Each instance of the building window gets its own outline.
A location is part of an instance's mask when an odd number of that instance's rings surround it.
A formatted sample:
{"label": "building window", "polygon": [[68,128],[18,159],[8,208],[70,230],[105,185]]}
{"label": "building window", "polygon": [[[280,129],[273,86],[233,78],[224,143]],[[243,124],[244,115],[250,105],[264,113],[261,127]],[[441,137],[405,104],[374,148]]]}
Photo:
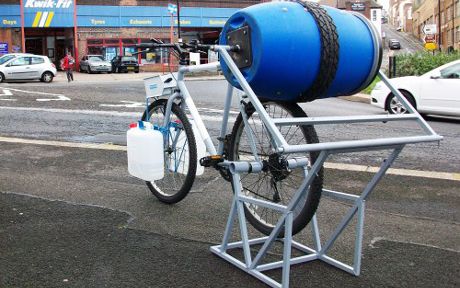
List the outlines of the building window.
{"label": "building window", "polygon": [[449,29],[447,32],[447,45],[452,45],[452,29]]}
{"label": "building window", "polygon": [[455,3],[455,12],[456,12],[455,14],[457,17],[460,16],[460,0],[457,0]]}
{"label": "building window", "polygon": [[452,18],[452,6],[449,6],[447,9],[446,14],[447,12],[447,21],[450,21]]}
{"label": "building window", "polygon": [[456,29],[456,37],[455,35],[456,39],[456,42],[460,43],[460,26],[457,26]]}

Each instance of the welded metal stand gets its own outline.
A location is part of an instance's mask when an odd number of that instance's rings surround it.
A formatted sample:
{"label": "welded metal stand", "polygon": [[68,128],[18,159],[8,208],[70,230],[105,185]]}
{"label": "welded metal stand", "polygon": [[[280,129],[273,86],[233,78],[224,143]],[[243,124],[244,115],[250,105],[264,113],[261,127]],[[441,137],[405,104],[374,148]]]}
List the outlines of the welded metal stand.
{"label": "welded metal stand", "polygon": [[[292,239],[292,231],[293,211],[295,207],[291,205],[301,196],[301,192],[305,190],[307,183],[311,182],[326,160],[327,156],[334,153],[323,151],[313,167],[308,173],[307,178],[289,204],[285,206],[262,200],[249,198],[241,194],[242,189],[238,172],[233,174],[234,196],[230,213],[221,245],[211,247],[211,251],[241,269],[273,287],[289,287],[289,279],[290,265],[299,264],[315,260],[321,260],[358,277],[360,271],[365,205],[365,201],[397,157],[404,145],[395,147],[389,158],[384,161],[379,169],[360,195],[349,194],[330,190],[322,190],[323,196],[349,201],[352,205],[335,230],[325,242],[321,244],[318,222],[315,215],[312,220],[312,232],[315,247],[311,248]],[[279,211],[281,215],[277,224],[269,236],[249,240],[244,211],[243,203],[251,203]],[[357,221],[355,235],[353,265],[348,265],[327,255],[327,253],[355,215],[357,215]],[[261,262],[276,241],[283,242],[283,260],[261,264]],[[241,241],[229,243],[229,238],[232,232],[234,219],[238,219]],[[282,268],[282,279],[281,284],[262,272],[278,268]],[[229,254],[227,250],[238,249],[243,249],[244,262]],[[251,258],[251,246],[263,244],[255,258]],[[293,248],[305,255],[291,257]],[[278,238],[278,234],[284,229],[285,238]]]}
{"label": "welded metal stand", "polygon": [[[303,183],[286,206],[267,201],[246,196],[242,194],[240,173],[256,172],[253,168],[262,165],[256,162],[244,166],[242,162],[228,162],[232,176],[234,196],[221,245],[211,247],[211,251],[246,272],[273,287],[289,287],[290,266],[315,260],[321,260],[354,275],[359,275],[360,271],[365,205],[365,201],[406,144],[437,141],[443,138],[436,134],[426,122],[402,95],[389,81],[383,73],[379,73],[380,77],[406,108],[409,114],[401,115],[375,115],[332,117],[298,118],[270,118],[255,94],[225,49],[219,49],[220,54],[234,75],[254,107],[274,141],[279,153],[290,153],[320,151],[319,155],[312,167],[308,170],[306,164],[297,164],[293,163],[291,168],[303,169],[305,177]],[[293,212],[308,189],[328,157],[333,154],[374,150],[386,150],[391,148],[392,154],[382,163],[380,168],[359,196],[330,190],[322,190],[323,196],[344,200],[351,201],[352,205],[328,240],[322,246],[316,216],[312,220],[312,232],[315,247],[311,248],[293,240],[292,235]],[[289,145],[279,131],[278,126],[291,125],[308,125],[400,121],[415,120],[424,131],[425,135],[345,141],[296,145]],[[245,203],[256,205],[278,211],[281,215],[269,236],[253,239],[249,239],[244,209]],[[327,253],[356,214],[357,218],[353,264],[347,265],[327,255]],[[282,260],[266,263],[261,262],[275,242],[281,242],[283,246],[283,256]],[[262,273],[265,271],[282,267],[281,283]],[[233,224],[237,218],[241,241],[229,243],[232,234]],[[244,259],[240,260],[227,252],[236,248],[242,249]],[[255,245],[262,245],[254,258],[251,254],[251,249]],[[299,251],[304,255],[296,257],[292,257],[292,248]],[[283,228],[284,238],[278,237]]]}

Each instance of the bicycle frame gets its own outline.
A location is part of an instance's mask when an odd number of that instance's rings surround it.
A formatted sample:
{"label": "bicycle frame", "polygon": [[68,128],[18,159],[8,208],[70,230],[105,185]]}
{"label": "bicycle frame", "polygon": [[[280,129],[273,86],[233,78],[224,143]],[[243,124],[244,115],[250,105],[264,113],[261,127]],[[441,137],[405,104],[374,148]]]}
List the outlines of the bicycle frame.
{"label": "bicycle frame", "polygon": [[[195,123],[196,127],[200,134],[200,136],[204,143],[210,155],[222,155],[224,150],[224,142],[221,140],[216,148],[207,130],[188,89],[185,83],[184,77],[186,73],[191,73],[205,71],[217,72],[220,68],[220,62],[214,62],[206,64],[189,66],[180,66],[179,68],[177,80],[178,91],[172,94],[168,99],[163,127],[167,127],[170,117],[171,108],[175,100],[179,98],[183,100],[183,102],[188,109]],[[223,117],[220,132],[219,139],[224,139],[227,129],[232,98],[234,87],[228,84],[227,92],[225,101]],[[229,49],[229,46],[215,46],[219,49]]]}

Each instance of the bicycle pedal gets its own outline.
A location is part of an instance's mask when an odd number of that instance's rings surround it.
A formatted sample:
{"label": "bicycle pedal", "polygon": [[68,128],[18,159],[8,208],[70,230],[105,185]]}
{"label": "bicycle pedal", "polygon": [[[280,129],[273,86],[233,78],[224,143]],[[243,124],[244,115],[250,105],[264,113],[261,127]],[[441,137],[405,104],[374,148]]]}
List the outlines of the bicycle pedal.
{"label": "bicycle pedal", "polygon": [[224,161],[224,159],[222,155],[209,155],[211,156],[207,156],[200,159],[200,165],[204,167],[213,167],[220,163]]}

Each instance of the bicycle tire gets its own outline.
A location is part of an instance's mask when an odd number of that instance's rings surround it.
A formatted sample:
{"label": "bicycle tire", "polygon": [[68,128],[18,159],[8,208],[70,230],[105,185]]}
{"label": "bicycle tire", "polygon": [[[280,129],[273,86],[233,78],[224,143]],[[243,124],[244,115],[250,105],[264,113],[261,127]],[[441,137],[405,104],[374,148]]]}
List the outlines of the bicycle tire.
{"label": "bicycle tire", "polygon": [[[151,192],[162,202],[168,204],[174,204],[184,199],[190,191],[195,179],[197,164],[197,149],[192,127],[185,113],[177,104],[173,104],[171,110],[171,118],[168,124],[168,128],[166,145],[164,151],[164,178],[151,182],[147,181],[146,183]],[[158,99],[149,105],[149,121],[154,125],[160,127],[163,125],[164,115],[167,103],[167,99]],[[142,117],[142,121],[146,121],[147,116],[145,111]],[[175,147],[173,139],[176,139],[175,143],[180,144]],[[185,134],[185,139],[180,137]]]}
{"label": "bicycle tire", "polygon": [[[245,195],[286,205],[294,194],[299,188],[305,177],[302,169],[295,169],[290,172],[282,172],[269,163],[271,158],[282,157],[287,160],[292,157],[305,156],[305,153],[276,156],[272,150],[271,137],[256,114],[254,107],[250,104],[245,107],[249,125],[253,131],[262,135],[257,136],[255,140],[257,148],[257,153],[261,160],[266,162],[271,168],[256,174],[241,174],[242,191]],[[321,195],[323,184],[323,168],[321,168],[310,186],[304,189],[310,189],[309,193],[303,193],[304,197],[295,208],[292,233],[294,235],[301,231],[310,221],[317,209]],[[281,214],[273,210],[251,204],[245,203],[244,207],[247,220],[252,226],[265,235],[269,235],[276,224]],[[245,157],[252,158],[253,156],[250,152],[247,136],[243,136],[245,124],[241,112],[237,118],[232,130],[228,156],[230,161],[238,161]],[[290,144],[318,143],[318,137],[313,126],[294,126],[290,128],[286,126],[280,127],[280,131],[288,142]],[[262,102],[270,117],[308,117],[297,103],[278,102]],[[309,152],[308,156],[312,166],[320,152]],[[284,236],[284,229],[279,234],[280,238]],[[285,173],[283,178],[276,174]],[[277,110],[281,112],[278,116]]]}

